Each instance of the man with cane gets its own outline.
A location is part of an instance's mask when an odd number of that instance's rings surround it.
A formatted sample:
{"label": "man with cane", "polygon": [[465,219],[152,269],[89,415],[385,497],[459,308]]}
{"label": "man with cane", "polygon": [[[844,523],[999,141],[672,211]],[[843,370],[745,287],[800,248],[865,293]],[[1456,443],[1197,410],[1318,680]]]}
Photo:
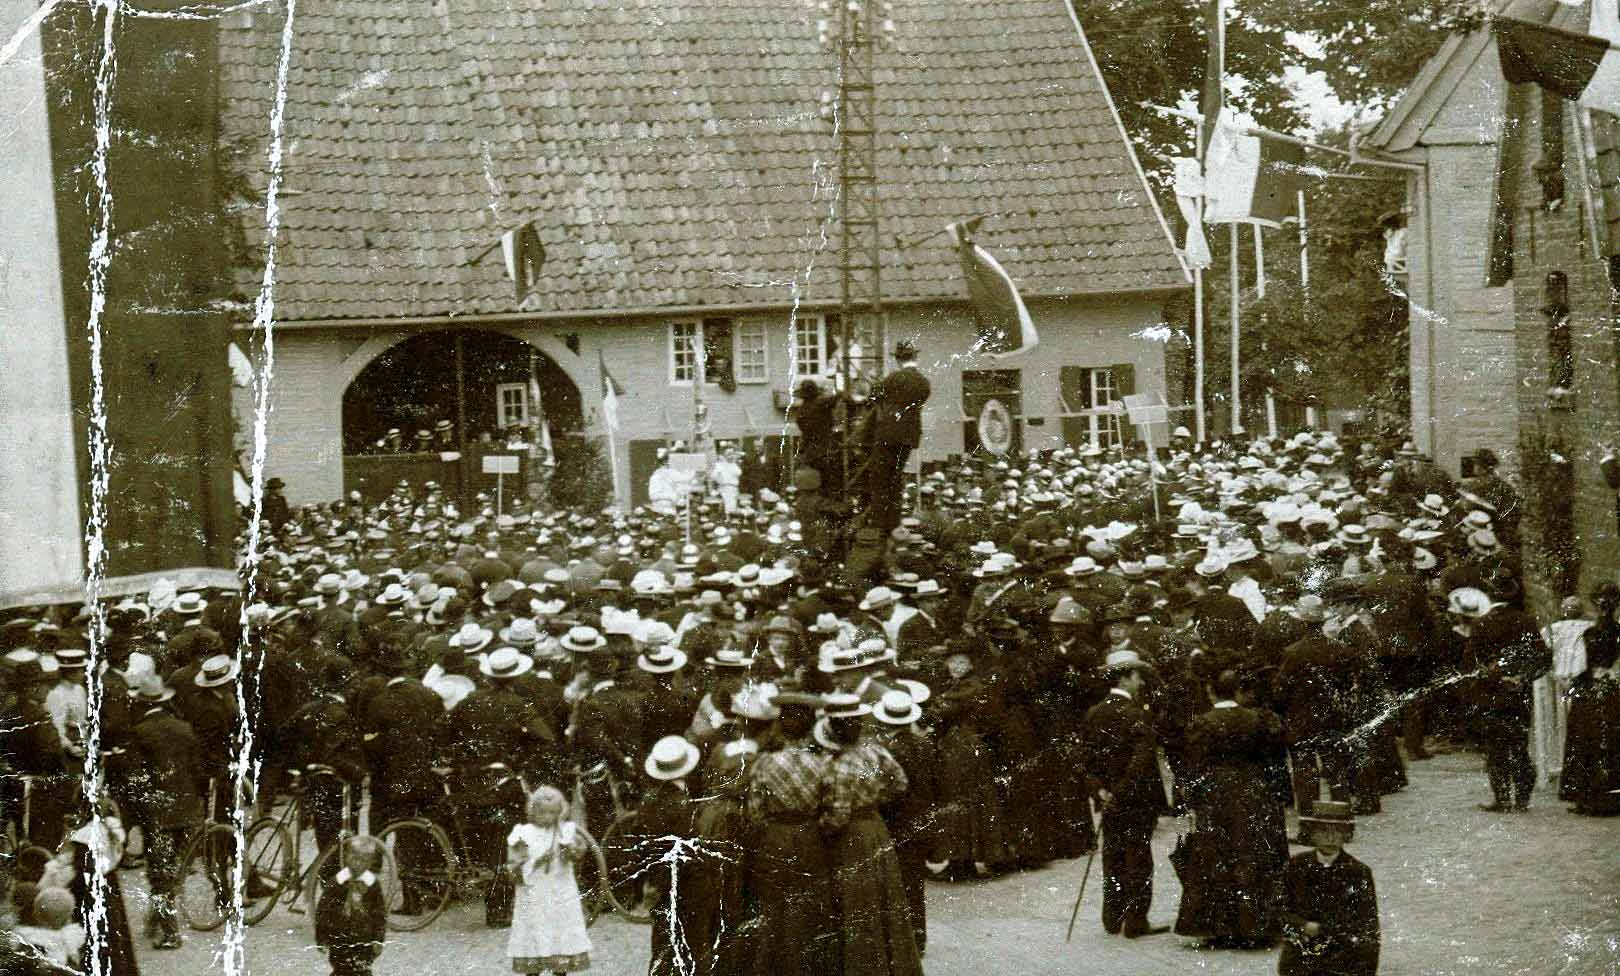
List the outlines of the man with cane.
{"label": "man with cane", "polygon": [[1087,711],[1083,749],[1091,788],[1101,810],[1101,850],[1103,865],[1102,923],[1106,932],[1135,938],[1168,932],[1168,926],[1151,926],[1148,921],[1153,871],[1151,841],[1158,817],[1167,812],[1163,783],[1157,764],[1157,740],[1143,703],[1149,665],[1130,647],[1113,650],[1104,661],[1103,674],[1113,683],[1106,699]]}

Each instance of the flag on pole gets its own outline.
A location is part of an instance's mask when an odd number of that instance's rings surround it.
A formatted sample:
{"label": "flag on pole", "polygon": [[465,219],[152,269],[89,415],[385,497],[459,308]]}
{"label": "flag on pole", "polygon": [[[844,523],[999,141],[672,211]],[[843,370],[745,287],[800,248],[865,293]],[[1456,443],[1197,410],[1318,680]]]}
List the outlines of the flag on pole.
{"label": "flag on pole", "polygon": [[1205,0],[1205,19],[1208,42],[1205,74],[1200,95],[1199,109],[1204,119],[1199,149],[1202,154],[1214,131],[1224,105],[1224,73],[1225,17],[1224,0]]}
{"label": "flag on pole", "polygon": [[599,349],[599,365],[602,382],[602,396],[601,409],[604,421],[611,432],[615,432],[619,429],[618,406],[618,398],[625,392],[608,370],[602,353]]}
{"label": "flag on pole", "polygon": [[531,292],[541,272],[546,256],[545,249],[532,222],[526,222],[505,232],[501,238],[501,247],[507,273],[514,283],[515,295],[521,299]]}
{"label": "flag on pole", "polygon": [[1198,159],[1191,157],[1178,157],[1173,160],[1175,168],[1175,195],[1179,209],[1187,225],[1184,255],[1189,267],[1201,270],[1209,268],[1212,263],[1212,255],[1199,217],[1198,199],[1204,195],[1204,178]]}
{"label": "flag on pole", "polygon": [[999,358],[1026,352],[1038,344],[1039,338],[1034,324],[1014,282],[997,260],[985,250],[972,242],[971,235],[979,220],[948,224],[947,229],[957,242],[959,255],[979,336],[973,350]]}
{"label": "flag on pole", "polygon": [[1264,136],[1246,134],[1233,126],[1221,123],[1212,134],[1206,155],[1204,220],[1209,223],[1251,223],[1278,227],[1284,219],[1294,215],[1297,193],[1302,187],[1301,171],[1304,165],[1304,147],[1298,144]]}
{"label": "flag on pole", "polygon": [[1493,23],[1502,72],[1509,84],[1532,83],[1591,109],[1620,114],[1620,0],[1592,0],[1585,34],[1550,26],[1547,22],[1560,5],[1554,0],[1515,0]]}

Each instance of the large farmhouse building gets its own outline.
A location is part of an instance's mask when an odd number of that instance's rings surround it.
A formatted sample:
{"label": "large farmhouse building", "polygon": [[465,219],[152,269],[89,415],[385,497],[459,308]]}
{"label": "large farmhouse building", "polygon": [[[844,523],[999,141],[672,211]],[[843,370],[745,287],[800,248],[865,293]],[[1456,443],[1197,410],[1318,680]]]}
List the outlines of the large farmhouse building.
{"label": "large farmhouse building", "polygon": [[[267,461],[295,504],[333,499],[388,470],[369,445],[399,427],[408,453],[415,433],[447,421],[469,438],[545,414],[555,436],[599,437],[603,367],[623,387],[615,449],[621,493],[639,501],[659,447],[692,434],[697,391],[714,438],[791,438],[790,393],[800,378],[828,372],[838,355],[840,284],[833,125],[817,108],[835,84],[836,55],[818,42],[815,5],[766,0],[578,0],[568,3],[309,1],[296,5],[287,73]],[[1164,304],[1190,280],[1066,0],[896,0],[893,43],[878,54],[878,193],[883,217],[883,319],[862,325],[867,352],[911,338],[933,383],[920,460],[940,459],[975,447],[978,409],[993,395],[1012,409],[1015,446],[1030,449],[1107,440],[1119,422],[1106,406],[1128,392],[1164,392]],[[263,150],[269,140],[287,7],[279,2],[228,15],[219,31],[221,141],[255,193],[264,192]],[[990,211],[978,237],[1022,289],[1041,337],[1034,351],[1001,360],[973,352],[976,331],[946,223]],[[546,255],[530,296],[520,300],[502,260],[501,234],[530,222]],[[264,277],[263,207],[238,206],[249,260],[236,262],[237,297],[251,301]],[[263,330],[238,341],[263,362]],[[239,422],[252,423],[250,398],[241,391]],[[694,392],[701,349],[705,384]]]}

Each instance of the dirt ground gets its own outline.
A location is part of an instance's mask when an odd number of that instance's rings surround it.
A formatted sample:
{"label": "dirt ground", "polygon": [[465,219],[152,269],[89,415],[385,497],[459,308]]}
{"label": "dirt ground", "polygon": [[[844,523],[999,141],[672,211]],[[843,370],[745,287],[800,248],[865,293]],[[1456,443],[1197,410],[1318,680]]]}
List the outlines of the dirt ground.
{"label": "dirt ground", "polygon": [[[1528,815],[1493,815],[1474,809],[1488,795],[1479,756],[1459,752],[1412,765],[1410,788],[1385,800],[1385,813],[1360,819],[1351,851],[1374,869],[1383,923],[1383,973],[1401,976],[1463,976],[1470,973],[1575,976],[1620,973],[1620,821],[1569,815],[1548,789],[1539,792]],[[1125,976],[1196,973],[1214,976],[1274,973],[1277,952],[1204,951],[1171,934],[1132,942],[1103,934],[1099,921],[1100,883],[1092,876],[1072,943],[1064,944],[1064,931],[1085,861],[1081,859],[984,881],[930,884],[927,972],[942,975],[1095,973]],[[376,966],[378,976],[465,976],[509,971],[504,954],[506,932],[483,929],[481,906],[456,906],[425,932],[396,934]],[[246,971],[257,976],[288,976],[326,971],[306,918],[281,909],[246,934]],[[648,959],[648,928],[607,918],[593,926],[592,972],[614,976],[645,973]],[[145,976],[191,976],[222,971],[221,934],[189,934],[181,951],[140,953]],[[1155,837],[1157,860],[1153,921],[1173,922],[1180,889],[1166,859],[1182,822],[1166,819]],[[144,888],[137,872],[123,878],[133,918],[144,912]]]}

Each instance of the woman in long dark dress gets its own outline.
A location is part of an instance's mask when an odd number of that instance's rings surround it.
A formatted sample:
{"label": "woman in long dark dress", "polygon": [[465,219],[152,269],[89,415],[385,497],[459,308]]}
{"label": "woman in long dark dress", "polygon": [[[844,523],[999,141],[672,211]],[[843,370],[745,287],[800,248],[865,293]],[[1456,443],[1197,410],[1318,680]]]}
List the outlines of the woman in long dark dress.
{"label": "woman in long dark dress", "polygon": [[949,678],[933,698],[932,712],[938,723],[938,759],[936,767],[937,823],[933,861],[971,865],[981,873],[988,873],[988,865],[1003,863],[1011,859],[1000,799],[994,783],[995,772],[992,752],[985,737],[986,726],[994,720],[990,689],[975,673],[971,643],[965,640],[951,643],[946,665]]}
{"label": "woman in long dark dress", "polygon": [[1598,611],[1598,620],[1584,635],[1587,667],[1571,681],[1563,768],[1559,786],[1559,798],[1573,805],[1573,812],[1584,815],[1609,815],[1620,811],[1611,790],[1620,788],[1620,678],[1613,673],[1620,654],[1620,624],[1615,617],[1620,608],[1620,589],[1610,584],[1592,595]]}
{"label": "woman in long dark dress", "polygon": [[742,935],[750,973],[772,976],[818,976],[837,971],[838,945],[828,853],[818,820],[828,757],[810,741],[816,696],[781,694],[774,701],[781,714],[776,727],[753,762],[748,778],[747,803],[751,841],[747,861],[745,888],[749,914]]}
{"label": "woman in long dark dress", "polygon": [[841,935],[841,971],[848,976],[921,976],[922,968],[897,854],[878,808],[907,789],[906,775],[900,765],[875,739],[864,737],[862,715],[868,708],[856,702],[846,712],[829,705],[829,716],[817,728],[817,742],[837,752],[825,769],[821,826],[829,836],[829,854],[838,913],[834,929]]}
{"label": "woman in long dark dress", "polygon": [[1267,775],[1267,768],[1284,749],[1280,719],[1270,711],[1239,705],[1236,698],[1241,680],[1235,670],[1223,670],[1212,683],[1213,708],[1193,718],[1188,727],[1189,780],[1186,795],[1196,817],[1195,831],[1187,840],[1186,859],[1178,868],[1184,886],[1175,930],[1177,934],[1204,938],[1214,947],[1252,947],[1271,944],[1279,932],[1278,902],[1282,873],[1288,858],[1283,806]]}
{"label": "woman in long dark dress", "polygon": [[775,713],[762,686],[749,685],[732,697],[729,710],[733,721],[723,729],[723,739],[712,746],[699,771],[695,823],[698,839],[687,898],[696,902],[688,907],[685,937],[696,961],[696,976],[745,976],[749,972],[746,948],[738,936],[746,916],[744,900],[745,848],[749,831],[745,807],[749,772],[759,752],[758,739]]}

